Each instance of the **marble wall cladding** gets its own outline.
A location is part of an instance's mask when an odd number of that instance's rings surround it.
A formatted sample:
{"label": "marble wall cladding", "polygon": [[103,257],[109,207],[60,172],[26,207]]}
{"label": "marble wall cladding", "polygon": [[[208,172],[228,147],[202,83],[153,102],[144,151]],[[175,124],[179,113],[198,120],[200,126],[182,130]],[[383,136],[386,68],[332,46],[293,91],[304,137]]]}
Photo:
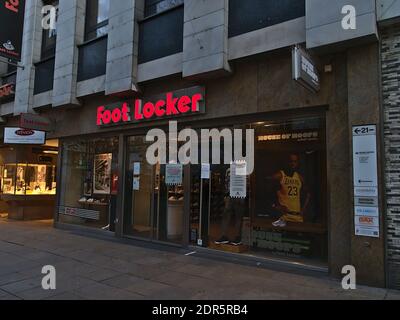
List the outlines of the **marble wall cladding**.
{"label": "marble wall cladding", "polygon": [[386,164],[385,171],[386,185],[387,219],[386,223],[387,229],[387,244],[388,274],[389,285],[400,290],[400,26],[383,29],[381,42],[382,62],[382,83],[384,114],[384,131]]}

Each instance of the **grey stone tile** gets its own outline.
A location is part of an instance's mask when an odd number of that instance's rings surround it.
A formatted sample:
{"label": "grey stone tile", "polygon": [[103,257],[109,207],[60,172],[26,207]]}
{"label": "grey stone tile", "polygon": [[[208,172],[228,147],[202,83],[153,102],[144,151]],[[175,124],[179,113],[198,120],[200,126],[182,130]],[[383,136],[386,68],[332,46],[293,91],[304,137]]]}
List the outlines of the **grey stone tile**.
{"label": "grey stone tile", "polygon": [[30,275],[28,275],[16,272],[12,272],[14,273],[7,274],[0,276],[0,286],[2,286],[15,282],[23,280],[30,278]]}
{"label": "grey stone tile", "polygon": [[38,277],[34,278],[31,278],[19,281],[14,282],[1,286],[0,289],[7,292],[12,294],[16,294],[23,291],[38,287],[42,287],[41,286],[42,277]]}
{"label": "grey stone tile", "polygon": [[144,279],[138,277],[126,274],[123,274],[104,281],[101,283],[103,283],[110,286],[122,289],[126,289],[130,287],[134,287],[136,283],[137,284]]}
{"label": "grey stone tile", "polygon": [[74,293],[70,292],[66,292],[59,294],[49,297],[48,300],[64,301],[68,301],[77,300],[75,301],[81,300],[85,300],[85,299],[81,297]]}
{"label": "grey stone tile", "polygon": [[123,290],[109,286],[104,284],[97,283],[92,285],[83,287],[75,291],[73,293],[86,299],[95,300],[132,300],[143,299],[143,296],[135,293]]}

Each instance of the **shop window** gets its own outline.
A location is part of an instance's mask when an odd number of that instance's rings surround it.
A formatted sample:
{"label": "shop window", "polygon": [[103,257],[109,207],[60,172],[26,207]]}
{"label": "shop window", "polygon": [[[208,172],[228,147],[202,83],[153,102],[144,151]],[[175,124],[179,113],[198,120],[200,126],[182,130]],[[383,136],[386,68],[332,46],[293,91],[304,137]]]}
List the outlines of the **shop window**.
{"label": "shop window", "polygon": [[[327,257],[326,173],[325,122],[323,117],[310,117],[283,121],[257,123],[239,127],[255,130],[255,169],[253,173],[242,180],[240,185],[231,182],[234,170],[231,165],[211,165],[210,179],[200,179],[200,166],[191,166],[191,204],[189,238],[192,243],[223,251],[255,255],[267,257],[271,255],[298,261],[309,259],[325,265]],[[239,190],[245,190],[245,197],[235,198],[233,190]],[[224,151],[224,147],[221,143],[221,155]]]}
{"label": "shop window", "polygon": [[92,40],[103,36],[108,33],[109,6],[110,6],[109,0],[87,0],[86,7],[86,16],[85,37],[85,41]]}
{"label": "shop window", "polygon": [[174,54],[179,53],[183,51],[183,36],[184,14],[184,6],[178,6],[173,9],[151,17],[140,22],[139,29],[139,55],[138,59],[139,63],[143,63],[151,61]]}
{"label": "shop window", "polygon": [[183,4],[185,0],[146,0],[145,3],[145,15],[146,17],[161,13],[162,12],[166,11],[175,7]]}
{"label": "shop window", "polygon": [[115,231],[115,223],[116,201],[118,190],[118,138],[104,138],[106,139],[86,140],[79,140],[65,141],[62,145],[63,152],[59,214],[59,222],[75,224],[111,231]]}
{"label": "shop window", "polygon": [[305,0],[245,0],[229,0],[229,37],[237,36],[249,32],[264,28],[301,17],[305,15]]}
{"label": "shop window", "polygon": [[31,196],[40,195],[56,195],[56,169],[55,165],[39,164],[26,164],[20,163],[18,164],[5,164],[2,168],[2,190],[3,194],[12,195],[27,195]]}

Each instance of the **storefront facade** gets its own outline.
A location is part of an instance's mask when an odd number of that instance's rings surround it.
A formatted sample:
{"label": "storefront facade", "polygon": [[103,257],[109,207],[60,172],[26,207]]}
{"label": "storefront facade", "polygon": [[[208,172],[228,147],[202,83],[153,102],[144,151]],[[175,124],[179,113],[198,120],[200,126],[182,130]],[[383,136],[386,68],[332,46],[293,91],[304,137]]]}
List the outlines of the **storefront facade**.
{"label": "storefront facade", "polygon": [[[127,237],[186,246],[197,246],[236,254],[253,255],[263,258],[276,257],[289,261],[326,268],[331,274],[338,275],[344,265],[355,263],[366,276],[365,281],[383,281],[383,263],[375,254],[383,256],[383,246],[380,240],[368,240],[368,244],[360,243],[354,235],[351,191],[352,179],[350,137],[352,125],[367,123],[379,123],[379,115],[373,106],[378,102],[378,91],[364,89],[376,86],[375,80],[362,75],[377,71],[376,45],[369,45],[353,52],[326,56],[335,71],[322,75],[321,92],[313,93],[291,80],[292,69],[290,49],[278,55],[262,56],[235,62],[235,75],[228,78],[194,83],[176,77],[143,85],[144,99],[197,86],[204,88],[205,112],[184,117],[178,116],[166,119],[121,124],[107,127],[97,125],[98,107],[108,105],[120,105],[134,101],[133,96],[124,99],[99,96],[87,100],[83,109],[59,111],[55,116],[60,129],[56,134],[60,139],[60,173],[56,225],[75,225],[111,231],[118,237]],[[182,165],[182,180],[172,187],[166,184],[166,165],[153,166],[146,163],[146,152],[151,144],[145,140],[149,129],[160,128],[168,132],[168,123],[177,120],[179,128],[208,129],[255,129],[255,171],[248,178],[246,198],[228,205],[226,197],[226,172],[230,165],[211,165],[209,179],[201,179],[201,165]],[[300,206],[308,202],[301,220],[289,221],[284,228],[271,225],[280,217],[270,209],[276,206],[276,184],[272,178],[288,169],[291,160],[296,162],[297,179],[292,186],[300,185]],[[232,243],[239,236],[243,245],[235,246],[214,243],[225,235]],[[374,253],[374,260],[365,251]],[[348,90],[354,91],[349,100]],[[375,83],[364,83],[366,78]],[[356,246],[362,247],[361,251],[354,250]],[[355,92],[361,95],[355,100]]]}
{"label": "storefront facade", "polygon": [[[339,278],[345,265],[356,266],[358,283],[385,287],[385,236],[383,207],[382,142],[382,118],[380,104],[380,67],[375,1],[363,1],[363,18],[371,20],[355,34],[342,33],[339,4],[323,0],[332,28],[328,30],[319,16],[320,8],[311,1],[285,2],[271,6],[269,1],[206,0],[162,1],[163,7],[152,1],[121,1],[121,5],[106,8],[107,1],[94,0],[85,5],[75,2],[60,1],[56,44],[61,46],[54,56],[38,62],[26,53],[24,58],[25,70],[18,70],[15,106],[10,114],[10,105],[0,106],[8,126],[16,125],[19,112],[38,113],[55,125],[47,139],[58,139],[57,190],[54,217],[56,227],[95,230],[121,238],[129,238],[227,254],[239,258],[270,259],[317,270]],[[177,137],[183,129],[190,129],[200,137],[202,130],[215,130],[222,135],[219,147],[209,145],[208,154],[218,150],[222,159],[231,152],[225,142],[225,136],[233,136],[236,129],[243,133],[239,140],[244,150],[254,146],[254,170],[240,181],[233,173],[231,163],[201,162],[184,164],[174,160],[151,164],[146,156],[154,141],[145,138],[155,128],[167,133],[166,158],[171,158],[171,151],[186,144]],[[353,143],[354,127],[376,125],[378,173],[374,201],[377,216],[369,217],[356,215],[355,182],[353,178]],[[300,47],[312,57],[305,67],[318,69],[320,77],[311,84],[294,80],[293,47]],[[26,33],[36,35],[33,26],[40,15],[26,20]],[[373,229],[370,236],[360,235],[360,222]],[[41,12],[38,0],[29,0],[28,8]],[[18,86],[18,80],[33,79],[30,87]],[[32,41],[31,50],[39,56],[40,48]],[[75,37],[63,37],[71,30],[78,30]],[[67,20],[71,5],[77,15]],[[245,135],[247,129],[254,133],[253,142]],[[121,24],[121,18],[132,17],[126,24]],[[174,124],[178,133],[169,135]],[[86,25],[79,17],[86,15]],[[108,15],[111,19],[98,22]]]}

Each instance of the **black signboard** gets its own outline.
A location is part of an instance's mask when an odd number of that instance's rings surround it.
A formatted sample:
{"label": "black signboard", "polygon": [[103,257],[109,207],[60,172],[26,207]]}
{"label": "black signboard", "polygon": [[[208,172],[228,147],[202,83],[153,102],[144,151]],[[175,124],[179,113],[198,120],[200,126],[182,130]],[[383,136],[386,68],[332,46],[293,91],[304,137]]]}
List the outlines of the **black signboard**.
{"label": "black signboard", "polygon": [[24,18],[25,6],[25,0],[0,0],[0,56],[17,61],[21,61],[21,57],[22,41]]}

